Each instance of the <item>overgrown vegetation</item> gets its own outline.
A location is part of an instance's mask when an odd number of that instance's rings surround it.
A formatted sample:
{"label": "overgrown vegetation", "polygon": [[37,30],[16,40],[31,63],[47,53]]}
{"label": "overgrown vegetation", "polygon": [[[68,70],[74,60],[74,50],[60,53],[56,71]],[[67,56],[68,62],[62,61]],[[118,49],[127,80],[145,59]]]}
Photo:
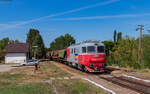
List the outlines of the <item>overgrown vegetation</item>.
{"label": "overgrown vegetation", "polygon": [[[146,68],[150,68],[150,44],[149,46],[150,42],[150,36],[143,36],[142,43],[142,62],[140,65],[138,62],[138,40],[140,39],[131,38],[127,36],[123,37],[124,38],[120,37],[117,37],[116,31],[114,31],[114,41],[105,41],[103,42],[106,46],[107,59],[107,63],[110,65],[114,64],[114,65],[122,67],[131,67],[135,69]],[[119,33],[118,35],[120,36]],[[119,38],[121,39],[118,39]]]}

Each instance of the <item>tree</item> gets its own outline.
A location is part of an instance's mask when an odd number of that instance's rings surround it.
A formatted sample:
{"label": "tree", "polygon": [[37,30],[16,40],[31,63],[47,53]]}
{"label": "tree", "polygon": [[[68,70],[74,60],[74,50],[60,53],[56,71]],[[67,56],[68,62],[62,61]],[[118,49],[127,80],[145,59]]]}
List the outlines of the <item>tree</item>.
{"label": "tree", "polygon": [[115,43],[112,41],[105,41],[101,42],[104,43],[106,51],[105,49],[106,53],[106,55],[109,56],[111,50],[112,52],[113,50],[114,45],[115,47]]}
{"label": "tree", "polygon": [[19,43],[19,40],[16,40],[13,42],[18,43]]}
{"label": "tree", "polygon": [[121,40],[122,40],[122,32],[119,32],[117,35],[117,42]]}
{"label": "tree", "polygon": [[11,43],[18,43],[20,41],[16,40],[10,40],[7,36],[5,39],[4,37],[1,41],[0,39],[0,61],[4,61],[5,52],[8,44]]}
{"label": "tree", "polygon": [[[40,36],[42,35],[36,35],[35,39],[33,40],[32,47],[33,49],[36,53],[37,58],[44,58],[45,54],[45,49],[42,37]],[[33,48],[33,46],[37,46],[37,48]]]}
{"label": "tree", "polygon": [[35,39],[36,35],[39,35],[39,31],[36,29],[30,29],[27,35],[27,39],[26,42],[30,44],[31,46],[32,44]]}
{"label": "tree", "polygon": [[116,44],[117,35],[117,31],[115,29],[114,31],[114,41]]}
{"label": "tree", "polygon": [[66,48],[71,45],[74,44],[75,44],[75,40],[74,37],[73,37],[69,34],[65,34],[64,38],[65,42],[65,44],[64,48]]}
{"label": "tree", "polygon": [[143,58],[142,63],[142,67],[146,68],[150,68],[150,44],[149,46],[150,42],[150,35],[146,35],[148,36],[143,36],[142,41],[142,52],[143,50],[142,55],[142,60]]}
{"label": "tree", "polygon": [[[136,40],[133,38],[131,38],[127,36],[123,37],[125,38],[118,38],[118,41],[116,45],[114,45],[113,49],[110,53],[110,56],[106,59],[108,60],[110,65],[113,64],[118,65],[116,66],[127,67],[138,68],[142,67],[138,64],[137,60],[138,58],[137,59],[138,54],[137,51],[138,53],[137,42],[138,44],[137,40]],[[120,34],[119,37],[121,34],[120,32]]]}
{"label": "tree", "polygon": [[56,50],[55,41],[54,41],[50,43],[50,50]]}
{"label": "tree", "polygon": [[69,34],[65,34],[64,36],[61,36],[57,38],[52,42],[51,41],[50,48],[52,50],[56,50],[66,48],[70,46],[70,45],[75,43],[75,39]]}
{"label": "tree", "polygon": [[27,35],[27,39],[26,42],[30,44],[30,57],[31,59],[34,55],[34,50],[36,49],[32,46],[38,46],[38,48],[37,49],[41,51],[37,51],[38,57],[39,58],[43,58],[45,55],[45,49],[43,40],[39,32],[39,30],[35,29],[30,29]]}

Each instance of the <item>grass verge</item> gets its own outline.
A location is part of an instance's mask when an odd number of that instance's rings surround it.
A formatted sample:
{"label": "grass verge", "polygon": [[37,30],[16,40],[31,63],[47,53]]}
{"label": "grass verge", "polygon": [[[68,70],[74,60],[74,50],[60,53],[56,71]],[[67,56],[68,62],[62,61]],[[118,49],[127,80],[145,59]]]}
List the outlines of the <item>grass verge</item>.
{"label": "grass verge", "polygon": [[109,93],[91,84],[83,80],[79,79],[75,79],[73,80],[66,80],[60,81],[62,80],[56,80],[54,81],[56,88],[60,93],[61,91],[61,94],[109,94]]}
{"label": "grass verge", "polygon": [[0,94],[53,94],[52,89],[50,85],[46,83],[28,83],[30,84],[20,85],[13,85],[5,86],[0,88]]}
{"label": "grass verge", "polygon": [[[0,73],[0,94],[54,94],[54,89],[52,84],[49,84],[44,81],[49,81],[51,77],[57,78],[58,77],[71,77],[72,75],[62,70],[56,66],[52,63],[42,63],[41,62],[40,67],[36,73],[33,72],[34,67],[32,66],[30,66],[18,67],[9,72]],[[71,79],[67,80],[55,80],[53,81],[54,85],[59,93],[60,94],[107,94],[106,92],[87,82],[80,79]]]}

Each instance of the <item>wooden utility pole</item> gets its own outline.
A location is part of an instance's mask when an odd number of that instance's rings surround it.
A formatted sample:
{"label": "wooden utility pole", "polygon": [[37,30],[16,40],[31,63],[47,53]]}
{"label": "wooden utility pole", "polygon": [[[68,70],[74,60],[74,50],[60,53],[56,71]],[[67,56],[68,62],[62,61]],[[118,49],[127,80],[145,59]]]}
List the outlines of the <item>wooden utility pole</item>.
{"label": "wooden utility pole", "polygon": [[142,52],[142,30],[144,30],[143,27],[145,27],[141,24],[142,25],[137,25],[139,26],[136,30],[138,31],[140,28],[140,33],[139,42],[138,55],[138,63],[141,64],[142,62],[142,54],[141,56]]}

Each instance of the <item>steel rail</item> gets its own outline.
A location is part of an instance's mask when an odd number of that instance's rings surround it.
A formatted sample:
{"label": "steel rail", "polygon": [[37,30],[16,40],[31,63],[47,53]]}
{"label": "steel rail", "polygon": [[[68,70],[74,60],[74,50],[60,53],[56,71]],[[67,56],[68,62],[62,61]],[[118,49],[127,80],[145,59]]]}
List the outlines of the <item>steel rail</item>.
{"label": "steel rail", "polygon": [[123,78],[124,77],[118,77],[114,76],[110,77],[106,77],[98,76],[101,78],[105,80],[110,81],[115,84],[122,86],[129,89],[133,90],[142,94],[150,94],[150,86],[143,84],[138,82]]}

